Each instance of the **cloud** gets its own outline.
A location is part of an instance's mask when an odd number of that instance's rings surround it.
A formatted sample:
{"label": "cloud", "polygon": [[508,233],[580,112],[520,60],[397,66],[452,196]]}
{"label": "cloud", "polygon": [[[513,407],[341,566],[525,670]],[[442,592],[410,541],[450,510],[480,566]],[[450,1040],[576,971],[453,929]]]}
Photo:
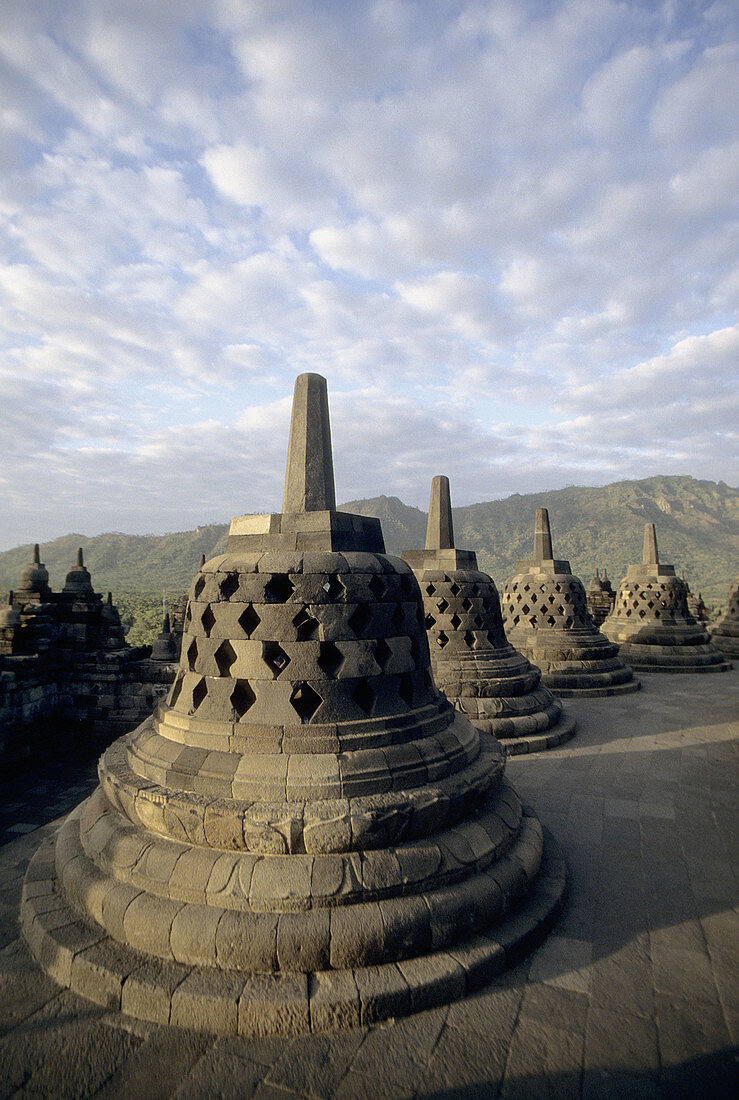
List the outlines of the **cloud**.
{"label": "cloud", "polygon": [[615,0],[428,4],[391,0],[362,4],[172,0],[167,5],[99,0],[62,5],[30,0],[15,7],[0,42],[0,323],[5,492],[0,538],[5,544],[69,529],[180,527],[244,510],[279,507],[291,387],[298,371],[319,371],[330,379],[337,474],[344,498],[386,492],[425,506],[429,479],[443,459],[459,503],[519,491],[675,471],[735,481],[738,467],[732,422],[738,275],[733,212],[739,169],[735,100],[736,46],[731,5],[626,5]]}

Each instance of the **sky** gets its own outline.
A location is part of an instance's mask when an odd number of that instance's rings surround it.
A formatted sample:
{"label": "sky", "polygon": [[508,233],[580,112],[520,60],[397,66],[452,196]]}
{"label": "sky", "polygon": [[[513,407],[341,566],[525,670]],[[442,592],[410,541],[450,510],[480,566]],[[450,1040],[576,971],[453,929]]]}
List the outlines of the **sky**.
{"label": "sky", "polygon": [[314,370],[328,378],[338,501],[387,494],[426,508],[432,476],[447,473],[458,506],[522,493],[664,474],[685,474],[737,484],[738,381],[739,9],[735,2],[670,0],[252,0],[0,0],[0,549],[74,532],[160,533],[280,508],[293,384],[297,373]]}

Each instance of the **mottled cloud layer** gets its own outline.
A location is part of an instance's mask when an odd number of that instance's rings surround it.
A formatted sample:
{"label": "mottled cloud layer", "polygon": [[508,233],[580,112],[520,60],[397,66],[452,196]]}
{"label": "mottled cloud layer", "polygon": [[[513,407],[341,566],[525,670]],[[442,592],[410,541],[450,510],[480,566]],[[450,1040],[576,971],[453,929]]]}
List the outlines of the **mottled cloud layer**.
{"label": "mottled cloud layer", "polygon": [[329,377],[339,498],[387,494],[424,506],[432,474],[449,473],[457,504],[534,490],[672,472],[737,482],[738,363],[736,197],[739,192],[739,41],[735,3],[676,0],[646,4],[621,0],[392,0],[292,2],[276,0],[69,0],[0,0],[0,334],[1,546],[74,531],[164,531],[279,507],[292,383],[297,372],[315,370]]}

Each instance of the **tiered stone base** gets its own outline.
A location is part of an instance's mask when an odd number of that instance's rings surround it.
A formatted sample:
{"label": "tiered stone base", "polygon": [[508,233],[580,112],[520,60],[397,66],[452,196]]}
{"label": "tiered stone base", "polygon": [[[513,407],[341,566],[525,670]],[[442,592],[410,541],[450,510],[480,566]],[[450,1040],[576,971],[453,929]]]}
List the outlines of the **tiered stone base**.
{"label": "tiered stone base", "polygon": [[93,1001],[143,1019],[223,1033],[280,1034],[358,1026],[458,998],[510,965],[543,938],[561,908],[566,878],[565,865],[554,844],[505,781],[490,794],[475,817],[432,836],[383,849],[299,857],[213,851],[143,834],[107,803],[100,788],[68,817],[56,837],[45,842],[31,861],[24,886],[21,913],[24,936],[38,962],[56,981]]}
{"label": "tiered stone base", "polygon": [[735,636],[725,634],[711,633],[710,635],[712,644],[727,658],[739,658],[739,635]]}
{"label": "tiered stone base", "polygon": [[644,644],[628,641],[621,646],[621,653],[633,668],[642,672],[683,673],[712,673],[729,671],[732,666],[723,653],[711,646],[689,646]]}
{"label": "tiered stone base", "polygon": [[509,631],[512,643],[525,654],[527,658],[541,669],[541,682],[554,694],[560,697],[606,697],[634,692],[641,687],[626,656],[619,652],[619,648],[598,632],[580,632],[573,630],[540,628],[536,630]]}
{"label": "tiered stone base", "polygon": [[576,721],[564,712],[561,704],[541,682],[541,672],[512,646],[507,645],[501,649],[492,649],[447,661],[438,658],[434,665],[435,680],[456,707],[482,732],[493,734],[505,748],[509,756],[554,748],[571,738],[576,731]]}

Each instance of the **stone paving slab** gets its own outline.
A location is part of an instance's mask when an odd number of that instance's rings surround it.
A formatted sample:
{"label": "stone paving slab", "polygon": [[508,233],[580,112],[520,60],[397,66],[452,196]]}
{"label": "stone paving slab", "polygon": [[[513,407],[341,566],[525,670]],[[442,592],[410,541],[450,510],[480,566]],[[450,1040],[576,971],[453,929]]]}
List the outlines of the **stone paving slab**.
{"label": "stone paving slab", "polygon": [[[708,1098],[737,1095],[736,1045],[739,1031],[739,921],[736,873],[738,844],[739,669],[718,677],[644,675],[641,693],[613,699],[572,701],[568,706],[579,723],[578,739],[540,756],[527,755],[510,759],[506,773],[520,795],[558,839],[570,869],[569,904],[549,939],[529,958],[465,999],[389,1023],[326,1035],[282,1039],[216,1038],[197,1032],[143,1023],[98,1007],[58,987],[36,967],[19,938],[18,913],[24,870],[32,854],[56,826],[50,819],[71,808],[93,788],[94,766],[80,762],[1,784],[0,909],[0,1097],[194,1098],[198,1097],[325,1098],[505,1097]],[[8,831],[14,823],[35,825],[27,834]]]}

